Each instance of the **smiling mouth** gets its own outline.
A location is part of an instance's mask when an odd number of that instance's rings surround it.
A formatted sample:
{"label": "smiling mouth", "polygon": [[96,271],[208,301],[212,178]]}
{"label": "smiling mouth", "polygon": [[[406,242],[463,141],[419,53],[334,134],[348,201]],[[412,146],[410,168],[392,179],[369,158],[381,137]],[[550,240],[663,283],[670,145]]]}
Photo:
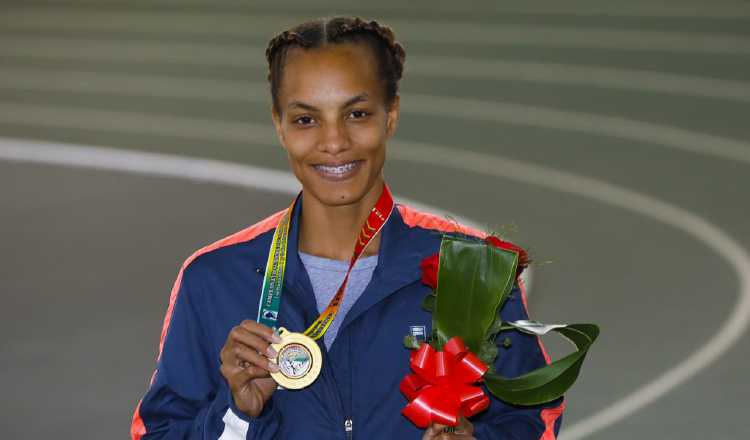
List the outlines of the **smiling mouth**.
{"label": "smiling mouth", "polygon": [[321,164],[313,165],[313,168],[325,177],[338,180],[338,179],[347,178],[357,170],[362,161],[361,159],[333,166]]}

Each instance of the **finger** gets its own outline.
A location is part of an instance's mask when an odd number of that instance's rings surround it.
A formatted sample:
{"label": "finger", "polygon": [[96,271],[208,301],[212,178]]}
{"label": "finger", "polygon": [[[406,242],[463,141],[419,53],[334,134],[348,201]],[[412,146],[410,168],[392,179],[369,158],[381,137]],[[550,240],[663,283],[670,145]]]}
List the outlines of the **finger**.
{"label": "finger", "polygon": [[241,322],[240,327],[245,329],[252,333],[260,336],[267,341],[271,343],[277,343],[281,342],[281,339],[276,332],[272,328],[265,325],[252,320],[245,320]]}
{"label": "finger", "polygon": [[464,433],[462,434],[455,432],[457,433],[444,433],[439,437],[437,437],[441,440],[443,439],[462,440],[468,440],[475,439],[474,435]]}
{"label": "finger", "polygon": [[228,345],[244,345],[253,349],[257,352],[266,354],[270,357],[275,357],[276,355],[275,351],[268,351],[270,344],[263,336],[251,332],[241,326],[238,326],[233,328],[228,337]]}
{"label": "finger", "polygon": [[430,439],[435,438],[442,433],[443,429],[446,425],[444,425],[436,423],[433,423],[427,428],[426,433]]}
{"label": "finger", "polygon": [[425,431],[422,437],[422,440],[433,440],[435,439],[437,434],[435,430],[433,429],[433,425],[430,425]]}
{"label": "finger", "polygon": [[252,365],[266,370],[267,371],[274,372],[278,371],[278,367],[275,362],[270,361],[269,357],[275,359],[276,355],[272,347],[269,346],[269,353],[263,355],[252,349],[240,344],[237,344],[232,347],[232,353],[234,354],[235,360],[234,364],[246,369]]}
{"label": "finger", "polygon": [[462,416],[459,420],[459,424],[456,428],[456,433],[459,434],[473,435],[474,431],[473,424],[466,418]]}
{"label": "finger", "polygon": [[444,440],[453,439],[459,437],[459,435],[455,433],[455,428],[453,427],[447,426],[449,427],[444,427],[440,432],[440,434],[436,437],[440,440]]}
{"label": "finger", "polygon": [[433,423],[430,428],[435,435],[439,434],[444,431],[444,429],[448,426],[446,425],[445,425],[437,423]]}
{"label": "finger", "polygon": [[220,368],[221,373],[222,373],[233,391],[243,386],[249,382],[257,379],[270,377],[270,373],[266,370],[252,365],[247,368],[243,368],[236,366],[223,364]]}
{"label": "finger", "polygon": [[447,425],[437,423],[433,423],[430,428],[431,439],[440,440],[444,440],[460,438],[467,438],[466,436],[467,432],[461,429],[460,425],[455,427]]}

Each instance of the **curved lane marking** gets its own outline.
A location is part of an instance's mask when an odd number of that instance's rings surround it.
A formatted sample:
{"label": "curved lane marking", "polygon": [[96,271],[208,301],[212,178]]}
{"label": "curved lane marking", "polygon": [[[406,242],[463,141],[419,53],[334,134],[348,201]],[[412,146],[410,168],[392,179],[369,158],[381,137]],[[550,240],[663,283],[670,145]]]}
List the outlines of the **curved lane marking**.
{"label": "curved lane marking", "polygon": [[[398,40],[426,44],[470,44],[492,47],[511,46],[530,46],[538,48],[605,49],[618,50],[744,56],[750,54],[750,38],[724,33],[661,31],[642,29],[618,29],[511,24],[499,26],[465,22],[433,22],[414,20],[388,19],[386,24],[400,30]],[[168,17],[159,17],[151,12],[139,15],[120,11],[116,13],[74,13],[62,8],[59,12],[52,11],[46,16],[37,11],[20,12],[16,11],[4,12],[4,27],[7,31],[32,32],[46,31],[61,32],[130,32],[139,35],[150,33],[212,37],[223,36],[236,36],[238,40],[249,37],[268,39],[281,29],[310,18],[305,16],[274,15],[249,17],[238,14],[225,14],[220,19],[202,14],[189,17],[179,17],[172,11]],[[126,41],[103,37],[99,40],[81,37],[34,37],[6,36],[0,43],[3,52],[13,48],[27,52],[31,46],[52,55],[52,48],[83,44],[82,53],[93,49],[102,52],[103,48],[115,46],[137,51],[128,56],[135,56],[141,47],[145,53],[157,49],[166,53],[166,48],[183,48],[189,45],[202,52],[212,47],[217,52],[210,58],[222,57],[222,51],[229,51],[248,58],[248,45],[224,41],[220,44],[201,42]],[[196,53],[195,62],[200,62],[204,55]],[[116,53],[112,56],[129,55],[125,53]]]}
{"label": "curved lane marking", "polygon": [[[489,2],[479,5],[470,12],[482,14],[521,14],[542,17],[550,16],[585,17],[594,15],[624,17],[693,18],[721,18],[735,19],[743,17],[750,17],[750,8],[741,2],[731,3],[699,2],[681,1],[679,9],[668,3],[643,2],[605,3],[598,1],[579,1],[567,2],[562,6],[555,2]],[[358,3],[355,10],[381,15],[385,13],[413,13],[424,14],[424,9],[419,3],[403,2],[385,4],[369,3]],[[253,11],[238,2],[241,6],[235,7],[231,4],[218,4],[209,1],[191,0],[160,0],[159,4],[183,7],[207,7],[213,10],[220,9],[235,13],[249,13]],[[436,11],[453,15],[467,12],[467,7],[459,3],[441,1]],[[330,13],[331,4],[310,2],[304,7],[326,14]],[[126,4],[130,7],[146,5],[152,6],[153,2],[145,2],[140,5],[132,0],[108,0],[107,4]],[[285,14],[291,11],[280,10],[275,14]],[[92,4],[99,5],[95,0]],[[84,6],[88,6],[84,1]]]}
{"label": "curved lane marking", "polygon": [[[402,112],[497,123],[505,123],[607,136],[638,141],[654,146],[659,146],[750,164],[750,144],[742,141],[661,124],[657,124],[614,116],[608,116],[572,111],[558,110],[527,105],[425,95],[403,95]],[[248,122],[237,122],[126,111],[99,110],[82,108],[5,102],[0,102],[0,122],[20,125],[105,130],[121,133],[142,133],[189,137],[236,142],[252,142],[273,145],[277,143],[274,132],[268,125]],[[246,96],[264,103],[266,97],[261,97],[258,88]]]}
{"label": "curved lane marking", "polygon": [[644,91],[699,97],[707,97],[727,100],[750,101],[750,83],[748,82],[646,70],[608,67],[595,65],[526,61],[499,59],[487,59],[451,56],[431,56],[418,54],[409,56],[410,73],[422,76],[469,79],[511,80],[525,82]]}
{"label": "curved lane marking", "polygon": [[[750,322],[750,254],[725,232],[697,214],[660,200],[607,182],[525,162],[478,153],[463,151],[459,153],[454,149],[428,144],[400,142],[391,152],[396,159],[478,173],[498,178],[505,178],[548,189],[586,197],[608,205],[635,212],[683,231],[714,251],[727,261],[736,272],[739,282],[738,297],[730,315],[715,334],[685,359],[630,394],[617,400],[611,405],[566,428],[561,434],[560,440],[579,440],[598,432],[622,420],[663,396],[685,382],[717,360],[743,336]],[[460,153],[461,161],[454,160]]]}
{"label": "curved lane marking", "polygon": [[573,111],[560,110],[520,104],[476,100],[471,99],[409,94],[401,110],[437,116],[454,118],[458,117],[476,121],[503,123],[540,127],[563,131],[573,131],[639,141],[654,146],[660,146],[750,164],[750,145],[746,142],[667,125],[634,120],[617,116],[609,116]]}
{"label": "curved lane marking", "polygon": [[[750,321],[750,254],[723,231],[698,215],[658,199],[599,180],[557,170],[552,168],[480,153],[461,151],[437,145],[408,142],[393,142],[397,146],[389,151],[393,159],[462,170],[515,181],[589,198],[604,204],[635,212],[683,231],[719,254],[735,269],[739,280],[739,296],[730,316],[710,339],[676,366],[668,369],[647,384],[600,411],[566,428],[560,440],[578,440],[600,431],[622,420],[663,396],[695,375],[718,359],[742,337]],[[290,193],[294,181],[294,193],[300,187],[289,173],[212,160],[94,147],[84,147],[9,139],[0,139],[0,158],[8,160],[43,163],[123,171],[243,186],[252,185],[270,191]],[[454,160],[459,153],[462,161]]]}
{"label": "curved lane marking", "polygon": [[[750,102],[750,82],[727,80],[651,71],[568,64],[502,60],[493,60],[443,56],[412,55],[409,59],[410,75],[454,80],[465,79],[509,80],[522,82],[629,90],[745,102]],[[13,90],[20,89],[65,91],[69,92],[102,93],[129,96],[136,96],[148,93],[152,96],[180,99],[237,100],[243,101],[250,98],[267,97],[267,83],[221,79],[102,72],[73,69],[55,69],[5,66],[0,72],[0,87]],[[259,93],[255,88],[262,88],[265,93]]]}
{"label": "curved lane marking", "polygon": [[[513,178],[533,184],[586,196],[627,209],[634,209],[628,203],[636,201],[646,206],[650,205],[651,213],[647,210],[643,213],[661,221],[669,222],[688,214],[687,220],[679,227],[709,245],[715,241],[724,251],[719,253],[732,262],[740,277],[740,297],[734,313],[708,345],[713,345],[713,350],[699,350],[692,355],[679,367],[670,370],[642,389],[619,401],[612,406],[566,429],[563,438],[567,440],[582,438],[600,430],[619,420],[659,397],[673,387],[686,380],[702,368],[726,351],[745,329],[747,325],[747,315],[743,318],[738,315],[748,314],[748,254],[720,230],[699,217],[663,202],[602,182],[538,166],[476,153],[468,153],[481,161],[472,162],[472,167],[467,166],[467,171],[477,172],[489,160],[502,161],[508,166],[502,176],[496,176],[498,170],[503,168],[500,162],[493,163],[492,168],[480,171],[497,177]],[[653,39],[657,39],[657,44],[649,47],[641,47],[641,43],[633,39],[632,31],[584,30],[590,36],[594,32],[600,37],[610,38],[607,42],[597,42],[597,46],[603,44],[607,47],[622,45],[641,49],[658,48],[677,51],[705,51],[717,53],[747,53],[746,40],[729,36],[717,36],[694,34],[645,31]],[[423,164],[425,158],[434,159],[435,146],[412,143],[401,143],[410,145],[411,151],[399,151],[397,159],[417,161]],[[565,41],[555,43],[566,45],[579,45],[584,33],[569,29],[556,29],[557,37],[562,37]],[[528,176],[518,175],[512,177],[510,171],[520,171],[524,165],[530,167],[525,173],[534,170],[545,173],[553,180],[547,181],[536,179],[529,180]],[[643,89],[655,88],[659,91],[670,91],[670,78],[665,76],[649,83],[645,83],[638,86]],[[482,33],[488,30],[463,34],[468,41],[475,42],[477,38],[485,38]],[[505,30],[515,34],[516,38],[525,31],[533,31],[528,25]],[[132,172],[144,172],[141,167],[131,164],[125,168]],[[727,91],[736,84],[719,84],[718,91],[724,86],[730,86],[719,92],[728,96]],[[696,38],[701,38],[701,44],[689,48],[684,43],[697,42]],[[455,151],[444,147],[437,148],[443,148],[442,153],[450,153],[450,157],[455,157]],[[619,87],[629,87],[630,82],[639,78],[625,78],[629,83],[624,83]],[[623,81],[611,76],[608,85]],[[557,177],[570,184],[561,188]],[[185,168],[173,176],[184,178]],[[416,157],[409,157],[421,148],[425,150]],[[580,190],[595,189],[594,193],[585,194]],[[543,44],[550,40],[548,35],[544,39],[537,41]],[[584,185],[576,185],[576,179],[583,179]],[[535,78],[540,81],[550,81],[543,76]],[[684,93],[679,85],[673,92]],[[576,84],[575,78],[563,80]],[[216,181],[204,175],[203,180]],[[505,34],[507,38],[513,39],[515,35]],[[629,202],[624,204],[619,202],[631,198]],[[715,344],[716,339],[725,344]],[[640,11],[634,10],[634,14],[639,15]],[[30,160],[20,159],[17,154],[15,160]],[[446,162],[435,165],[445,166]],[[0,153],[8,152],[0,148]],[[527,33],[525,42],[529,42]],[[471,27],[476,31],[476,24]],[[641,39],[644,32],[639,32]],[[620,11],[627,15],[631,13]],[[5,48],[0,47],[0,53]],[[462,158],[467,154],[462,152]],[[745,100],[744,94],[740,99]],[[669,15],[675,12],[670,10]],[[652,78],[640,78],[648,80]],[[4,146],[0,141],[0,147]],[[605,197],[601,196],[610,193]]]}

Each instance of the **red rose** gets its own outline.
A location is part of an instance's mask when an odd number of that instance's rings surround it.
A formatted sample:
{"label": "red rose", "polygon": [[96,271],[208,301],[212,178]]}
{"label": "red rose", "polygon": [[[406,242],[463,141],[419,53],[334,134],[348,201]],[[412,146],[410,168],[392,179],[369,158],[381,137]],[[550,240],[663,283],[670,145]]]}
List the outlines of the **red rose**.
{"label": "red rose", "polygon": [[[524,249],[510,242],[504,241],[497,237],[493,236],[487,236],[484,241],[490,245],[518,253],[519,257],[516,273],[517,278],[530,262],[528,254]],[[437,285],[439,262],[439,254],[435,254],[424,259],[420,264],[422,271],[422,282],[436,290]]]}
{"label": "red rose", "polygon": [[422,282],[427,285],[435,289],[437,288],[437,282],[439,262],[439,254],[435,254],[431,256],[426,258],[420,263],[420,267],[422,270]]}
{"label": "red rose", "polygon": [[485,242],[496,247],[515,252],[519,254],[516,275],[517,278],[522,272],[528,265],[530,261],[528,254],[524,249],[510,242],[504,241],[497,237],[493,236],[488,236],[485,238]]}

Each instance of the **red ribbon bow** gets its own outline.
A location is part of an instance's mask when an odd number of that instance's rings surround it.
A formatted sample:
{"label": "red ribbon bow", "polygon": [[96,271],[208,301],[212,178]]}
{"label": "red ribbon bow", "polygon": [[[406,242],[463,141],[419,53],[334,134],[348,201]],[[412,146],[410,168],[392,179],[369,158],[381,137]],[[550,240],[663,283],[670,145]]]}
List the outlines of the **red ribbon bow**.
{"label": "red ribbon bow", "polygon": [[411,401],[401,412],[418,427],[426,428],[433,422],[456,427],[460,415],[469,417],[488,408],[490,401],[481,388],[473,385],[480,380],[488,368],[479,358],[468,350],[461,338],[456,336],[447,341],[441,352],[434,350],[429,344],[422,343],[419,349],[413,351],[410,356],[410,365],[415,374],[408,375],[401,381],[400,390]]}

